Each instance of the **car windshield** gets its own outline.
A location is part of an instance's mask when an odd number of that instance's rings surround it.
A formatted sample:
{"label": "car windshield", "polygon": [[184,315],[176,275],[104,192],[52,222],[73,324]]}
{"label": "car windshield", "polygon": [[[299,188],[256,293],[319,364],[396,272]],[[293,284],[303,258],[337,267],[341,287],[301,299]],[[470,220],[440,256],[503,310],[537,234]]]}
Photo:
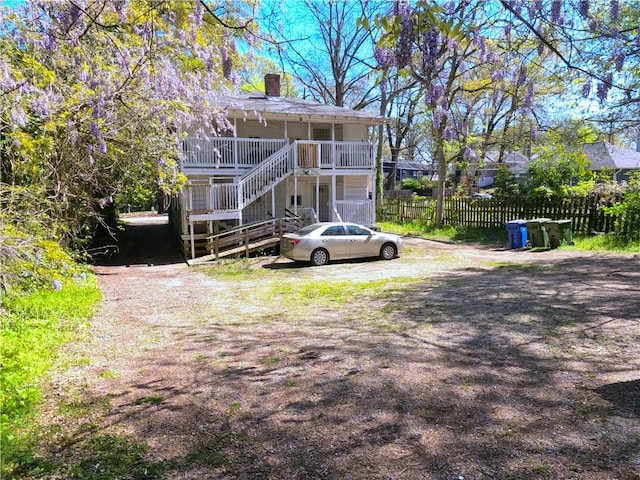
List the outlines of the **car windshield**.
{"label": "car windshield", "polygon": [[322,226],[317,224],[313,224],[304,227],[294,233],[298,234],[297,235],[303,236],[308,234],[321,227]]}

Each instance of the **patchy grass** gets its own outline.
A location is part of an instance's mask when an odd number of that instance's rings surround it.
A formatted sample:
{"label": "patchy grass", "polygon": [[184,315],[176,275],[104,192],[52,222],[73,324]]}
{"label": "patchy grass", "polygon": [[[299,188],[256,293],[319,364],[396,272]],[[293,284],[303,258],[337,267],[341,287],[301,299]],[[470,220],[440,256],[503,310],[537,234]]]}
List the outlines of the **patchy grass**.
{"label": "patchy grass", "polygon": [[582,236],[578,236],[574,237],[574,246],[564,245],[561,248],[572,250],[608,252],[621,252],[640,253],[640,241],[629,241],[614,235],[597,235],[588,237]]}
{"label": "patchy grass", "polygon": [[[70,363],[60,353],[64,345],[80,337],[88,324],[87,319],[94,311],[101,297],[94,278],[89,276],[85,281],[69,282],[60,290],[44,289],[21,295],[2,298],[1,352],[2,368],[0,372],[0,417],[2,425],[1,439],[2,459],[0,474],[7,475],[17,466],[32,457],[32,448],[37,441],[30,423],[37,414],[43,397],[42,390],[51,369],[57,362],[62,365]],[[81,365],[84,359],[80,358],[75,364]]]}
{"label": "patchy grass", "polygon": [[507,237],[505,229],[489,229],[466,227],[445,226],[438,228],[421,224],[416,222],[402,225],[389,222],[379,222],[378,225],[384,231],[405,235],[412,235],[427,239],[446,242],[472,244],[485,245],[490,245],[503,244],[507,241]]}

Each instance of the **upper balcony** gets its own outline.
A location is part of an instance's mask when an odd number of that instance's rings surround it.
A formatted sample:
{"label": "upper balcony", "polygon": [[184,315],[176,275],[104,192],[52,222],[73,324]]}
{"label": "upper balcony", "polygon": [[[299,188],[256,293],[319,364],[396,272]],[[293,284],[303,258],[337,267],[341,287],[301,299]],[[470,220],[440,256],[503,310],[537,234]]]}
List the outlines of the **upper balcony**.
{"label": "upper balcony", "polygon": [[[182,169],[186,174],[199,175],[212,175],[216,174],[241,175],[260,164],[289,144],[286,139],[263,139],[218,137],[207,140],[190,137],[184,140],[183,147]],[[302,140],[295,140],[293,149],[295,173],[318,174],[329,171],[364,171],[371,172],[375,170],[375,162],[372,145],[367,142],[345,142]]]}

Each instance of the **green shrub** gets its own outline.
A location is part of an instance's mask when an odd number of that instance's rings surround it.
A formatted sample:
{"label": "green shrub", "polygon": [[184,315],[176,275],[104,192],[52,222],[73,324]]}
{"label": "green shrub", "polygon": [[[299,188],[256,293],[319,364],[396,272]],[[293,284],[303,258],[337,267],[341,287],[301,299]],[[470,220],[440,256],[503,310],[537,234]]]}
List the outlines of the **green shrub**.
{"label": "green shrub", "polygon": [[616,202],[611,206],[602,208],[606,213],[614,218],[615,230],[617,235],[629,241],[640,240],[640,171],[631,175],[628,187],[625,193],[624,201],[620,202]]}
{"label": "green shrub", "polygon": [[2,274],[2,290],[8,292],[15,290],[22,292],[28,292],[44,288],[56,288],[78,276],[86,277],[86,268],[76,264],[71,256],[54,241],[34,238],[10,225],[4,225],[0,231],[0,259],[4,266]]}

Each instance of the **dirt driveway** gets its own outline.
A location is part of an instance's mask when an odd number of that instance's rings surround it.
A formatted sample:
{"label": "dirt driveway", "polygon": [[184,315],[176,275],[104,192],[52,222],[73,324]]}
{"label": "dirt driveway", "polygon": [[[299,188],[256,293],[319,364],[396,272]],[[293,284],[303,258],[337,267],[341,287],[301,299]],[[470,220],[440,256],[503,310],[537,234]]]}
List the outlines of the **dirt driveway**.
{"label": "dirt driveway", "polygon": [[[78,356],[90,359],[56,376],[52,398],[56,404],[73,401],[102,406],[91,414],[101,431],[149,444],[145,462],[161,469],[163,479],[640,479],[640,257],[556,251],[534,253],[452,245],[407,238],[405,255],[392,261],[364,261],[309,268],[272,256],[234,265],[194,267],[140,257],[138,263],[95,267],[105,296],[88,341],[74,346]],[[58,462],[95,454],[68,446],[54,453]],[[306,300],[292,306],[286,292]],[[51,408],[49,422],[61,421]],[[335,288],[335,302],[325,290]],[[82,436],[83,423],[72,427]]]}

